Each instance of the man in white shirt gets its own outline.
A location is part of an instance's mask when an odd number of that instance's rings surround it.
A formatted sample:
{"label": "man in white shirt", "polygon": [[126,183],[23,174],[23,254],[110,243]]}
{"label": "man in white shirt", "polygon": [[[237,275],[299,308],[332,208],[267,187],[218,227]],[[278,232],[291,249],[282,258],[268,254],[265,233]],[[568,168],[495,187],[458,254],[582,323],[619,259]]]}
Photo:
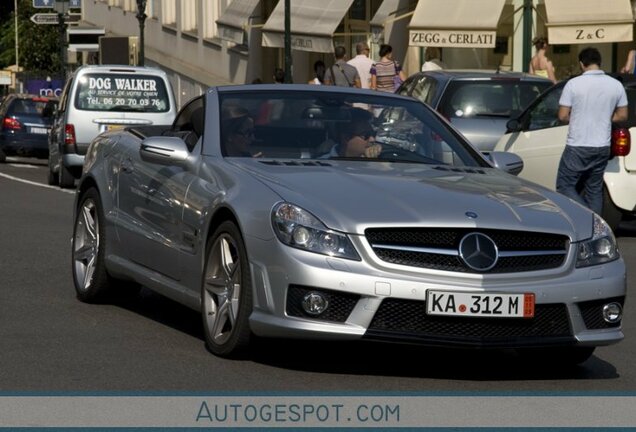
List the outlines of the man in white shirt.
{"label": "man in white shirt", "polygon": [[374,62],[368,56],[370,51],[368,46],[365,42],[361,42],[356,45],[356,57],[355,57],[347,62],[349,65],[354,66],[357,70],[360,77],[361,84],[361,88],[365,89],[369,89],[370,87],[371,74],[370,73],[371,68]]}
{"label": "man in white shirt", "polygon": [[589,47],[582,50],[579,54],[579,61],[583,74],[568,81],[563,90],[559,103],[558,117],[561,122],[569,124],[566,145],[559,164],[556,187],[557,191],[586,206],[598,214],[602,212],[603,198],[603,177],[610,155],[610,147],[612,122],[626,121],[628,114],[628,103],[624,87],[619,81],[607,75],[600,69],[601,55],[597,49]]}

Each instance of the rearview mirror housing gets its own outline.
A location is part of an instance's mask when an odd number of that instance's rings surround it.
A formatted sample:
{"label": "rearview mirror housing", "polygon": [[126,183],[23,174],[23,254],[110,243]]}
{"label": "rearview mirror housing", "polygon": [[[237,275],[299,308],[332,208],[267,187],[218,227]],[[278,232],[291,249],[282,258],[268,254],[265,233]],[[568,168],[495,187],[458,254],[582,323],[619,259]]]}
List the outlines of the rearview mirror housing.
{"label": "rearview mirror housing", "polygon": [[517,154],[508,152],[502,152],[497,151],[488,153],[487,156],[495,167],[513,175],[518,175],[522,171],[524,164],[522,159]]}
{"label": "rearview mirror housing", "polygon": [[140,153],[142,160],[163,165],[182,165],[188,160],[189,152],[186,144],[181,138],[165,136],[154,136],[145,139],[141,142]]}

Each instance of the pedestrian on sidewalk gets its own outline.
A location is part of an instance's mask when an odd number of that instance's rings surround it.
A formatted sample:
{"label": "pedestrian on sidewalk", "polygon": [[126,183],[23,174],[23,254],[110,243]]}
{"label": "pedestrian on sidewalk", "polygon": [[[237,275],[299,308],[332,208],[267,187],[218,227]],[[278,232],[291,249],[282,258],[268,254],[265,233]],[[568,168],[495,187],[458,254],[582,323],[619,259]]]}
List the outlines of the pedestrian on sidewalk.
{"label": "pedestrian on sidewalk", "polygon": [[582,50],[578,57],[582,75],[571,79],[566,83],[559,101],[558,117],[561,122],[569,124],[566,145],[559,164],[556,186],[557,191],[600,214],[603,206],[603,177],[610,155],[611,127],[613,122],[626,121],[628,114],[626,90],[619,81],[605,74],[601,67],[601,53],[595,48],[590,47]]}
{"label": "pedestrian on sidewalk", "polygon": [[342,46],[337,46],[334,51],[335,59],[335,63],[329,67],[325,73],[325,79],[324,81],[325,85],[333,85],[347,87],[355,87],[360,88],[361,86],[359,73],[356,68],[346,63],[346,49]]}
{"label": "pedestrian on sidewalk", "polygon": [[373,64],[373,60],[368,57],[370,50],[368,45],[364,42],[359,42],[361,43],[356,44],[356,57],[355,57],[347,62],[350,65],[355,67],[360,77],[361,88],[366,89],[370,89],[371,80],[371,76],[370,71]]}
{"label": "pedestrian on sidewalk", "polygon": [[406,77],[399,63],[393,59],[393,51],[391,45],[381,45],[379,54],[381,58],[379,62],[374,63],[371,69],[371,89],[386,92],[393,93],[406,78]]}

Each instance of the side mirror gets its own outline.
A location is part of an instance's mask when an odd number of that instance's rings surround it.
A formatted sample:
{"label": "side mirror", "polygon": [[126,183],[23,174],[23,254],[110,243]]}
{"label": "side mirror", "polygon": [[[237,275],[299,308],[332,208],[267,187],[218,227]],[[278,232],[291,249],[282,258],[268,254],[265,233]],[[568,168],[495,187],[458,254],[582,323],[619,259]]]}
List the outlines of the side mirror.
{"label": "side mirror", "polygon": [[496,151],[490,153],[486,155],[490,160],[495,167],[513,175],[518,175],[522,170],[524,166],[523,160],[516,154],[514,153]]}
{"label": "side mirror", "polygon": [[164,165],[183,165],[187,160],[190,154],[186,144],[181,138],[162,136],[155,136],[142,140],[140,148],[140,153],[142,160],[153,163]]}

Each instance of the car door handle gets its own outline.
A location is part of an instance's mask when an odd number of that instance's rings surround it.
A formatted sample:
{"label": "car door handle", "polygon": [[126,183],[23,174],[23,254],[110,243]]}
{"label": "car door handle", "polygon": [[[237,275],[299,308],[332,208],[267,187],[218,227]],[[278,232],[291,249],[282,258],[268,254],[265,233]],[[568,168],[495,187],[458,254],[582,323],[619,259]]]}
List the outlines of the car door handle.
{"label": "car door handle", "polygon": [[134,169],[133,166],[132,160],[131,158],[127,158],[122,162],[121,167],[122,172],[128,173],[132,173]]}

